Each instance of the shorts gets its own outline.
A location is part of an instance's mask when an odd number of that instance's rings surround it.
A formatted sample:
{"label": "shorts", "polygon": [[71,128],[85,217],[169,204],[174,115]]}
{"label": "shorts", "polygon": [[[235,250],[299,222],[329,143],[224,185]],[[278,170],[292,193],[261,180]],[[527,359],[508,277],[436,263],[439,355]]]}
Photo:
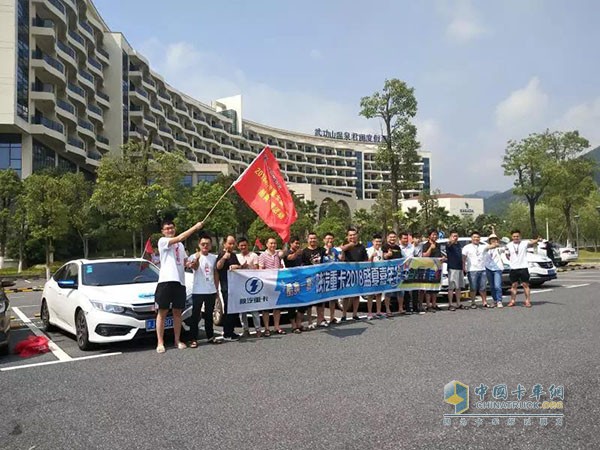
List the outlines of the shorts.
{"label": "shorts", "polygon": [[530,277],[529,272],[527,268],[522,268],[520,269],[511,269],[510,272],[509,277],[511,284],[514,283],[528,283],[530,279]]}
{"label": "shorts", "polygon": [[468,271],[468,278],[471,292],[478,292],[486,290],[487,276],[485,271]]}
{"label": "shorts", "polygon": [[458,269],[448,269],[448,289],[462,289],[464,282],[464,275],[462,270]]}
{"label": "shorts", "polygon": [[162,282],[157,284],[155,295],[155,302],[159,309],[184,309],[186,301],[186,287],[175,281],[170,281],[168,282]]}

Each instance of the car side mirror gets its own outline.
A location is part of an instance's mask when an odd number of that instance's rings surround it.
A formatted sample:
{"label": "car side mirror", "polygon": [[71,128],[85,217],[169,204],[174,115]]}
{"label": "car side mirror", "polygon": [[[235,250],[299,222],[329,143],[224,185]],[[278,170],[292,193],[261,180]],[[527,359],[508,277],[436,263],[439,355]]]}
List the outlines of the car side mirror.
{"label": "car side mirror", "polygon": [[76,281],[74,280],[61,280],[57,281],[58,286],[63,289],[77,289],[78,285]]}

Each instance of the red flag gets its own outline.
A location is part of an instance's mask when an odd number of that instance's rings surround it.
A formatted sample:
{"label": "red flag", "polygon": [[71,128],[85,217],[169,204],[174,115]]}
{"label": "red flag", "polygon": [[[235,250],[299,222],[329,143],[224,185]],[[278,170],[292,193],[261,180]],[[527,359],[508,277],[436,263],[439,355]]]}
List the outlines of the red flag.
{"label": "red flag", "polygon": [[262,151],[233,184],[238,193],[244,200],[270,228],[277,232],[284,242],[288,242],[290,237],[290,228],[297,218],[297,213],[290,193],[280,170],[278,162],[271,152],[268,146]]}
{"label": "red flag", "polygon": [[144,251],[144,253],[146,253],[150,255],[152,255],[154,252],[151,241],[151,238],[149,237],[145,244]]}
{"label": "red flag", "polygon": [[263,250],[263,245],[259,239],[260,238],[256,238],[254,245],[260,250]]}

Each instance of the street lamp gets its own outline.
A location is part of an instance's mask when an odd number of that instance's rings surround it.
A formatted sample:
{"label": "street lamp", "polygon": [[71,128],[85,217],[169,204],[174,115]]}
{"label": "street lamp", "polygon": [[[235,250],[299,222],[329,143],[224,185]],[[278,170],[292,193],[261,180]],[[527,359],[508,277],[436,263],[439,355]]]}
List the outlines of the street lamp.
{"label": "street lamp", "polygon": [[579,252],[579,231],[578,224],[580,217],[579,215],[575,215],[574,217],[576,228],[576,250],[578,254]]}

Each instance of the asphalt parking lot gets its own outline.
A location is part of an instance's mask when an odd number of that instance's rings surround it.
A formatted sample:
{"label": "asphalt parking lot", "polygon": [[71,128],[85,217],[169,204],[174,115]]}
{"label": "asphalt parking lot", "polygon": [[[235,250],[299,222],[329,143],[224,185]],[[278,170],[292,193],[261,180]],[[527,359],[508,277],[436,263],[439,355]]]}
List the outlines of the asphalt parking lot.
{"label": "asphalt parking lot", "polygon": [[[259,448],[496,448],[596,448],[600,447],[598,393],[600,364],[598,294],[600,270],[583,270],[560,273],[558,279],[533,292],[533,308],[483,309],[397,317],[388,320],[362,321],[297,335],[279,336],[179,351],[170,347],[165,355],[156,355],[152,339],[102,348],[87,353],[79,350],[73,337],[60,332],[48,333],[56,351],[24,359],[12,354],[0,360],[0,377],[2,381],[0,438],[1,448]],[[470,385],[505,383],[510,386],[565,385],[564,423],[500,425],[443,423],[444,415],[453,411],[443,400],[443,386],[453,379]],[[39,325],[39,291],[9,294],[14,315],[14,308],[33,323],[12,331],[12,344],[30,335]]]}

